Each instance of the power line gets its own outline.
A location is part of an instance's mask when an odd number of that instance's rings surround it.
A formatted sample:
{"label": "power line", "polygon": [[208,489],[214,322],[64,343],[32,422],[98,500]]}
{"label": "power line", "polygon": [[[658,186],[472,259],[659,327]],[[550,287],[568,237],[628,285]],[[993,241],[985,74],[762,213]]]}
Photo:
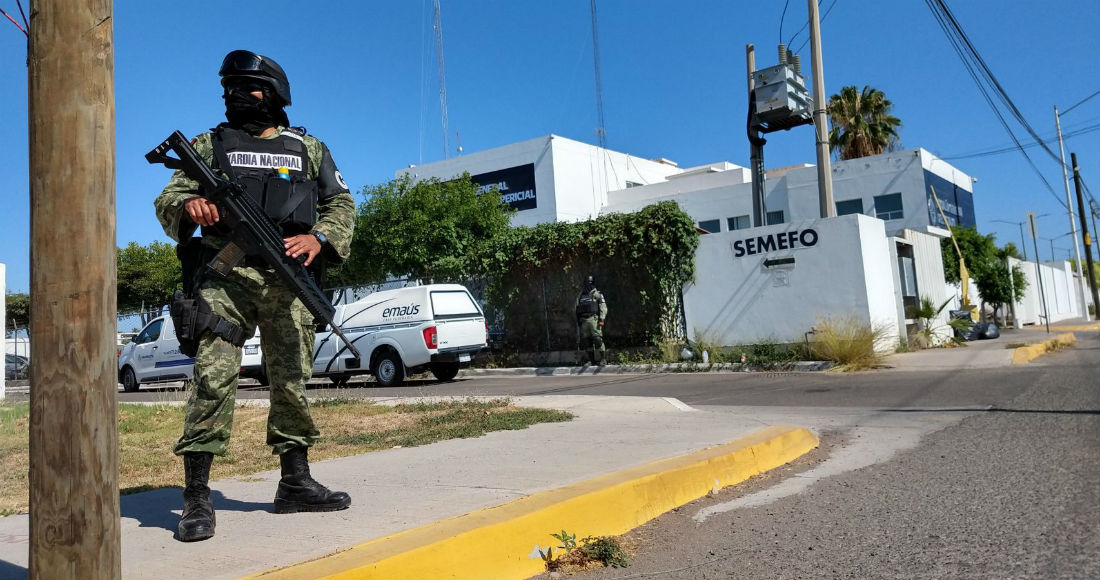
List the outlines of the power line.
{"label": "power line", "polygon": [[[971,153],[948,156],[941,156],[940,158],[946,160],[953,160],[975,158],[996,155],[1016,151],[1018,147],[1012,146],[995,149]],[[1096,124],[1062,134],[1064,139],[1089,133],[1100,130],[1100,124]],[[1030,143],[1022,146],[1025,148],[1032,148],[1038,146],[1036,143]]]}
{"label": "power line", "polygon": [[1020,112],[1016,106],[963,30],[961,26],[947,6],[945,0],[934,0],[939,12],[957,36],[966,47],[968,53],[979,66],[984,74],[983,78],[994,88],[995,93],[1001,101],[1010,111],[1013,116],[1042,148],[1049,154],[1051,158],[1061,165],[1060,157],[1053,152],[1043,141]]}
{"label": "power line", "polygon": [[1087,97],[1076,103],[1060,113],[1060,116],[1064,115],[1074,108],[1095,97],[1100,95],[1100,89]]}
{"label": "power line", "polygon": [[[1048,191],[1061,207],[1068,209],[1045,177],[1039,170],[1010,127],[983,83],[983,79],[988,83],[999,85],[994,79],[990,80],[991,73],[981,60],[958,24],[950,14],[942,0],[926,0],[926,3],[977,87],[999,121],[1029,165],[1046,187]],[[1054,154],[1028,125],[1027,128],[1046,151],[1052,155]],[[983,77],[975,70],[976,66],[971,60],[980,63],[987,76]],[[1011,102],[1001,88],[998,94],[1002,101]],[[1016,120],[1022,121],[1022,114]],[[1015,110],[1015,105],[1010,105],[1011,109]],[[1055,157],[1060,162],[1060,158]]]}
{"label": "power line", "polygon": [[24,27],[5,11],[0,7],[0,14],[2,14],[18,28],[24,35],[29,37],[28,31]]}
{"label": "power line", "polygon": [[783,39],[783,26],[787,9],[789,4],[789,0],[785,0],[784,6],[781,15],[779,26],[779,42],[782,43]]}
{"label": "power line", "polygon": [[[836,4],[837,0],[833,0],[829,6],[823,13],[821,17],[820,23],[823,24],[831,11]],[[797,53],[801,51],[811,39],[807,38],[808,39],[804,40],[794,52]],[[820,0],[819,3],[820,6]]]}

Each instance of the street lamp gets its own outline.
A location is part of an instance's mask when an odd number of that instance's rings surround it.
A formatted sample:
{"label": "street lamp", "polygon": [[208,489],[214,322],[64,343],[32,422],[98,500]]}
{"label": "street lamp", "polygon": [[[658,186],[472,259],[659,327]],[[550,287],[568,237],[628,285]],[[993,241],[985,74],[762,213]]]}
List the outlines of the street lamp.
{"label": "street lamp", "polygon": [[1061,235],[1049,238],[1042,236],[1039,237],[1050,242],[1051,248],[1051,261],[1056,262],[1055,252],[1054,241],[1073,234],[1076,233],[1071,231]]}
{"label": "street lamp", "polygon": [[[1024,232],[1024,227],[1025,221],[1018,222],[1005,220],[990,220],[993,222],[1003,223],[1013,225],[1018,225],[1020,229],[1021,241],[1021,249],[1023,253],[1023,257],[1024,261],[1028,261],[1028,258],[1026,250],[1026,244]],[[1036,219],[1048,216],[1051,214],[1043,213],[1045,214],[1035,215]],[[1037,261],[1040,259],[1036,256]]]}

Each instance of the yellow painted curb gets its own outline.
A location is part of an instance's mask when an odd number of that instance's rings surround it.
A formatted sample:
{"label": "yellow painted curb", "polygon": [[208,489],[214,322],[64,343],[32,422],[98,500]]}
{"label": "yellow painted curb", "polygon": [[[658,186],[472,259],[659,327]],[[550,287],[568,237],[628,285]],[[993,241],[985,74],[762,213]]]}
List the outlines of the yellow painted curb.
{"label": "yellow painted curb", "polygon": [[534,552],[536,544],[543,547],[559,545],[550,535],[564,529],[578,538],[622,534],[674,508],[704,496],[712,490],[739,483],[751,477],[794,460],[820,444],[816,436],[804,428],[777,425],[721,445],[601,476],[364,543],[323,558],[246,577],[268,579],[322,579],[353,578],[422,579],[426,578],[523,579],[546,570],[543,561]]}
{"label": "yellow painted curb", "polygon": [[1071,332],[1066,332],[1046,341],[1022,347],[1016,348],[1013,352],[1012,360],[1013,364],[1022,364],[1030,362],[1047,352],[1049,348],[1056,346],[1059,344],[1070,346],[1076,342],[1076,336]]}
{"label": "yellow painted curb", "polygon": [[[1050,330],[1061,332],[1095,332],[1100,331],[1100,324],[1094,323],[1089,324],[1071,325],[1052,325]],[[1039,331],[1045,330],[1044,325],[1035,325],[1033,326],[1026,326],[1022,328],[1026,330]]]}

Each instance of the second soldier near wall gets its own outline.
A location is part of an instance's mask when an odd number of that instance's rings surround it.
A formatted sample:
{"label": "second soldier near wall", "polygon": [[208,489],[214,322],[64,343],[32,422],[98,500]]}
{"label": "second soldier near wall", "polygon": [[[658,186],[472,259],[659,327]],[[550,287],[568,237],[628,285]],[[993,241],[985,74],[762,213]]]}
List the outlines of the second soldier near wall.
{"label": "second soldier near wall", "polygon": [[582,356],[587,356],[587,362],[599,366],[605,365],[604,360],[605,347],[602,333],[607,313],[607,307],[604,295],[597,289],[593,276],[587,276],[580,293],[577,298],[575,308],[578,326],[579,346]]}

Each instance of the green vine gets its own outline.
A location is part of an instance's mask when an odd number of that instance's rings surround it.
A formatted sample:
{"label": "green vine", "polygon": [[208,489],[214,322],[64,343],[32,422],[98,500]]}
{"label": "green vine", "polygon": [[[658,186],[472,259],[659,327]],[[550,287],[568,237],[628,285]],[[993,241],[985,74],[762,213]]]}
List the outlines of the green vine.
{"label": "green vine", "polygon": [[572,223],[560,222],[513,228],[495,239],[482,261],[480,270],[490,278],[489,299],[495,308],[505,313],[508,341],[518,348],[545,350],[568,350],[576,347],[576,328],[573,307],[583,276],[594,275],[601,291],[607,296],[610,312],[604,336],[619,346],[653,344],[663,337],[675,334],[680,291],[685,283],[693,280],[695,271],[694,256],[699,243],[693,220],[673,202],[661,202],[630,214],[612,214],[583,222]]}

